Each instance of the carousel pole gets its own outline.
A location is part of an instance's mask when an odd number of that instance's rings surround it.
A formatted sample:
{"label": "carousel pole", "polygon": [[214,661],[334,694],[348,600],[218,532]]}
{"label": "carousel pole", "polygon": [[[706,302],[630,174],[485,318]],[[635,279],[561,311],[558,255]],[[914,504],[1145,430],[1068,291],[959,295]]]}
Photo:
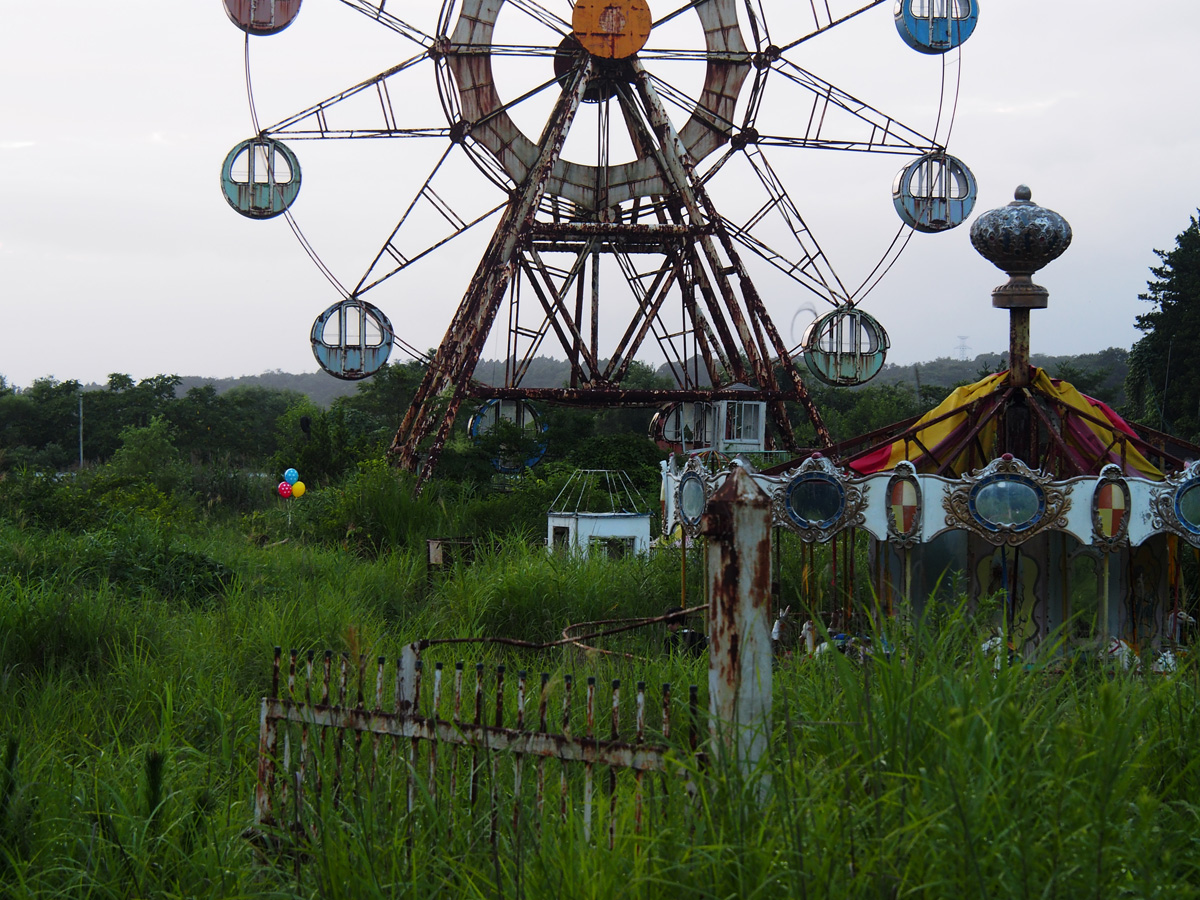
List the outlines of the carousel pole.
{"label": "carousel pole", "polygon": [[1105,553],[1103,557],[1103,590],[1099,613],[1100,623],[1101,653],[1107,653],[1109,644],[1109,608],[1110,586],[1110,563],[1111,553]]}
{"label": "carousel pole", "polygon": [[687,583],[686,585],[687,573],[686,559],[687,551],[687,533],[681,529],[681,539],[680,543],[681,555],[681,587],[680,608],[686,608],[687,604]]}

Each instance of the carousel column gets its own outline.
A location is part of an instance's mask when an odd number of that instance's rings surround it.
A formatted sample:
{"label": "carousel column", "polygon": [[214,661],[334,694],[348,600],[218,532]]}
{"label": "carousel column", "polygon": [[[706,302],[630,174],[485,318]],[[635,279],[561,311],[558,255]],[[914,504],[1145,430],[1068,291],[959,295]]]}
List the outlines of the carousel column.
{"label": "carousel column", "polygon": [[1038,462],[1026,390],[1031,381],[1030,350],[1030,310],[1047,308],[1049,290],[1032,282],[1032,275],[1066,250],[1072,238],[1071,228],[1063,217],[1032,202],[1030,188],[1021,184],[1015,191],[1013,203],[984,213],[972,225],[970,235],[973,246],[980,254],[1009,275],[1009,280],[992,291],[992,306],[1010,311],[1009,384],[1017,390],[1005,414],[1004,449],[1036,466]]}

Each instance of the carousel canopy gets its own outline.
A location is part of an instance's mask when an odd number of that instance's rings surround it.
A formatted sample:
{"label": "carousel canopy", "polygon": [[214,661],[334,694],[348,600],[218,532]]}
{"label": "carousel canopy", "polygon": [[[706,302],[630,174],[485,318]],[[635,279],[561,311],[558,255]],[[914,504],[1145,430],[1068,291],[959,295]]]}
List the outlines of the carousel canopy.
{"label": "carousel canopy", "polygon": [[[1182,468],[1182,461],[1168,453],[1158,432],[1143,437],[1108,405],[1081,393],[1071,383],[1050,377],[1042,368],[1032,368],[1028,387],[1013,387],[1008,371],[991,375],[978,382],[955,389],[942,403],[906,427],[901,423],[881,442],[853,455],[842,455],[848,468],[861,476],[892,469],[902,460],[911,461],[919,473],[958,476],[982,466],[1005,452],[1016,452],[1058,476],[1098,475],[1104,465],[1117,464],[1126,475],[1160,480],[1165,470],[1149,458],[1153,458],[1170,469]],[[1025,421],[1024,433],[1033,435],[1031,448],[1011,448],[1007,423],[1018,415]],[[863,438],[843,446],[863,445]]]}

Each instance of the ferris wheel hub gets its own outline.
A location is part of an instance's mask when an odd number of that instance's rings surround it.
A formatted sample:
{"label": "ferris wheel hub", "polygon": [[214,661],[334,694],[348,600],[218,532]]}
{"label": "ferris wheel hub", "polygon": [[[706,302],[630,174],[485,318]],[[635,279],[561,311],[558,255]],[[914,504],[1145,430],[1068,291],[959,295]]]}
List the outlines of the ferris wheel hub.
{"label": "ferris wheel hub", "polygon": [[627,59],[643,48],[649,37],[652,26],[652,20],[646,0],[578,0],[573,7],[571,24],[573,37],[594,57],[601,59]]}
{"label": "ferris wheel hub", "polygon": [[[586,102],[602,102],[617,94],[617,83],[632,83],[634,79],[634,70],[628,61],[593,57],[592,73],[582,98]],[[566,88],[571,70],[580,57],[591,55],[579,42],[575,35],[568,35],[560,43],[556,49],[553,61],[555,75],[562,87]]]}

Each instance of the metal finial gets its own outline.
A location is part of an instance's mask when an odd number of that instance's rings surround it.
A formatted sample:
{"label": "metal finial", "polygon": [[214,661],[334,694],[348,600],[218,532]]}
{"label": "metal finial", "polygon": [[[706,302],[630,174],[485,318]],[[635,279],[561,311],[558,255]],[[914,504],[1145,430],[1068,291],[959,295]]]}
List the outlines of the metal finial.
{"label": "metal finial", "polygon": [[979,253],[1010,276],[1010,281],[993,292],[993,305],[1004,308],[1042,308],[1046,306],[1048,291],[1032,283],[1031,276],[1066,250],[1072,239],[1072,228],[1060,214],[1031,202],[1031,188],[1022,184],[1016,188],[1013,201],[1006,206],[983,213],[972,225],[970,235],[972,244]]}

